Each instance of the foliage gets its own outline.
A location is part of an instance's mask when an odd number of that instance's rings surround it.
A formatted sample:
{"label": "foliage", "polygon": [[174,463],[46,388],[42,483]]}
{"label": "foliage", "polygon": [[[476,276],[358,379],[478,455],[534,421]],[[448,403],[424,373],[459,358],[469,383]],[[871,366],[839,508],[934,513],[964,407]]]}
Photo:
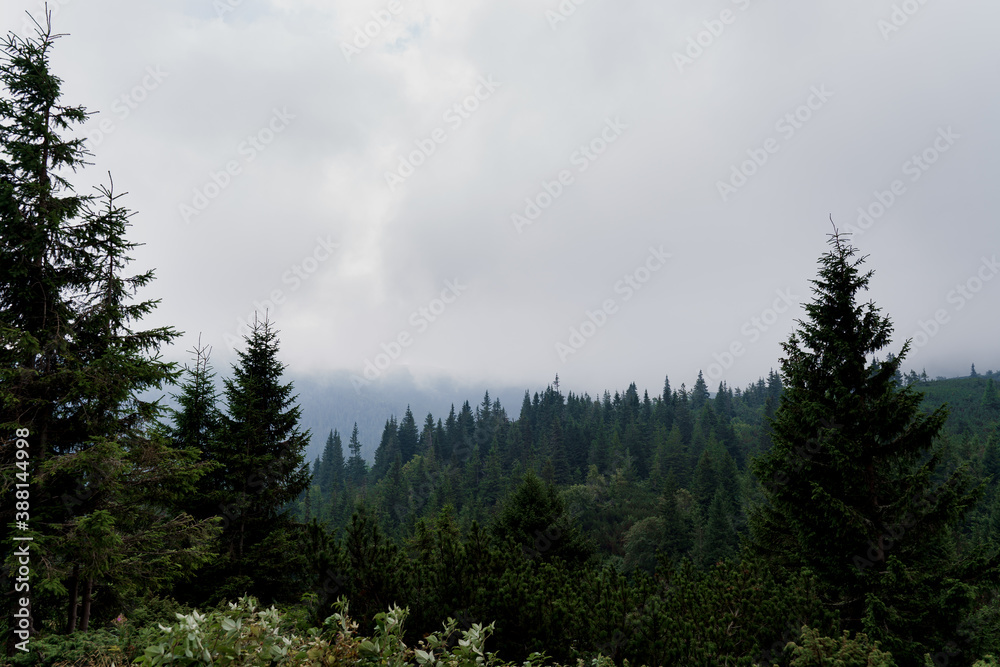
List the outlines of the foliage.
{"label": "foliage", "polygon": [[791,642],[785,650],[791,654],[790,667],[897,667],[890,654],[879,649],[878,642],[871,642],[866,634],[858,634],[853,640],[849,636],[849,632],[845,630],[841,638],[823,637],[818,630],[803,626],[802,631],[801,645]]}
{"label": "foliage", "polygon": [[[207,560],[213,524],[196,521],[176,508],[177,498],[190,490],[203,472],[190,451],[168,448],[154,431],[162,406],[144,397],[177,377],[174,365],[161,359],[159,350],[180,335],[170,326],[142,330],[136,325],[156,308],[157,300],[136,300],[138,291],[153,281],[152,270],[130,276],[124,274],[136,244],[125,239],[132,213],[121,205],[113,184],[98,186],[96,195],[78,196],[66,176],[84,164],[88,154],[81,139],[63,139],[62,134],[87,119],[86,109],[61,104],[61,81],[50,70],[49,55],[56,38],[48,14],[34,37],[22,38],[12,33],[3,41],[0,75],[4,90],[0,103],[0,420],[4,441],[0,456],[4,496],[17,476],[32,478],[31,517],[37,568],[33,585],[31,629],[52,625],[87,631],[91,616],[110,618],[123,597],[132,598],[139,580],[149,590],[163,590]],[[15,464],[11,434],[17,428],[28,430],[29,461]],[[0,508],[0,523],[6,526],[13,520],[13,503]],[[15,566],[9,553],[4,567]]]}
{"label": "foliage", "polygon": [[[304,556],[297,547],[304,531],[292,519],[288,507],[308,487],[309,479],[303,452],[310,434],[298,428],[300,409],[295,405],[294,384],[282,382],[284,367],[278,359],[279,344],[274,326],[267,319],[255,322],[249,335],[245,337],[246,349],[238,352],[239,362],[233,366],[233,377],[224,380],[226,411],[220,415],[217,432],[201,440],[204,456],[217,466],[211,475],[206,513],[221,516],[223,531],[217,547],[223,556],[202,572],[194,591],[204,599],[219,600],[254,593],[270,601],[297,600],[301,591],[301,581],[297,573],[304,567]],[[192,417],[190,409],[184,409],[178,429]],[[189,388],[200,379],[196,371]],[[184,394],[193,397],[191,389]],[[206,373],[203,363],[201,377]]]}
{"label": "foliage", "polygon": [[77,667],[107,667],[128,664],[141,656],[144,649],[162,633],[157,627],[157,622],[168,622],[182,609],[173,599],[156,597],[144,600],[142,604],[126,614],[121,614],[104,627],[84,632],[77,632],[70,635],[51,634],[31,640],[29,653],[17,652],[11,658],[11,667],[64,667],[70,665]]}
{"label": "foliage", "polygon": [[[323,631],[312,627],[305,636],[289,632],[282,615],[274,608],[259,610],[257,600],[245,596],[225,610],[206,613],[177,614],[177,622],[169,626],[160,626],[161,633],[137,663],[141,665],[220,665],[245,666],[300,665],[312,667],[339,665],[378,665],[389,667],[501,667],[501,663],[495,654],[486,652],[485,643],[494,628],[477,624],[459,632],[455,619],[448,618],[442,630],[428,635],[414,648],[407,647],[403,639],[403,625],[408,611],[395,606],[375,616],[373,633],[370,637],[358,636],[356,623],[349,617],[347,600],[341,598],[336,605],[338,611],[325,621]],[[532,665],[544,663],[544,655],[534,654],[529,659]],[[593,667],[610,667],[607,662],[594,660]]]}
{"label": "foliage", "polygon": [[857,305],[856,292],[866,289],[871,274],[858,271],[865,258],[851,260],[856,251],[835,232],[814,285],[815,300],[806,306],[808,318],[783,346],[786,356],[781,362],[785,390],[773,421],[773,448],[755,459],[753,467],[766,500],[752,511],[753,541],[758,551],[776,564],[789,568],[808,567],[819,576],[827,603],[840,610],[847,629],[864,630],[890,648],[901,662],[913,663],[925,651],[947,642],[946,629],[958,626],[972,609],[977,586],[996,581],[996,550],[987,545],[959,555],[953,531],[976,502],[979,492],[969,466],[943,475],[937,468],[944,453],[935,440],[945,422],[946,410],[941,407],[929,415],[920,412],[921,394],[894,379],[910,345],[905,342],[899,355],[878,364],[866,360],[889,344],[892,326],[873,304]]}

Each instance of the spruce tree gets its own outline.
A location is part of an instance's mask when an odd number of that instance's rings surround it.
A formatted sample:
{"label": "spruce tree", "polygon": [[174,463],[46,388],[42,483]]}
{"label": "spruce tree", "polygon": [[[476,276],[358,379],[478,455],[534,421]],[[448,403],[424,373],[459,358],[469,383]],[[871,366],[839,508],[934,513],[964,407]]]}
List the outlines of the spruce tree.
{"label": "spruce tree", "polygon": [[380,442],[375,452],[373,464],[370,473],[373,482],[379,482],[388,472],[396,458],[401,456],[400,445],[398,437],[398,425],[393,415],[385,422]]}
{"label": "spruce tree", "polygon": [[348,482],[356,487],[364,484],[367,472],[367,465],[361,454],[361,444],[359,440],[359,433],[357,424],[355,421],[348,445],[350,456],[346,465],[346,477]]}
{"label": "spruce tree", "polygon": [[715,492],[710,505],[705,523],[702,547],[699,559],[703,565],[709,565],[730,557],[735,554],[736,535],[733,525],[731,508],[721,487]]}
{"label": "spruce tree", "polygon": [[1000,390],[997,386],[992,377],[988,379],[981,400],[981,406],[985,409],[987,418],[993,418],[1000,417]]}
{"label": "spruce tree", "polygon": [[276,331],[268,320],[255,319],[250,335],[245,337],[246,349],[238,352],[239,363],[233,365],[233,376],[224,381],[226,408],[215,458],[223,464],[225,472],[223,514],[227,525],[221,541],[229,561],[224,563],[221,574],[225,580],[215,591],[217,597],[242,595],[251,592],[263,599],[286,598],[295,591],[288,587],[290,577],[296,576],[295,567],[288,561],[302,554],[290,544],[295,528],[286,508],[309,486],[308,466],[304,462],[304,451],[309,441],[309,432],[299,430],[300,409],[295,403],[293,384],[281,382],[285,367],[278,359],[279,344]]}
{"label": "spruce tree", "polygon": [[547,561],[557,557],[571,563],[582,563],[590,556],[591,547],[582,535],[576,521],[569,513],[555,486],[546,483],[530,472],[525,475],[520,484],[502,503],[493,520],[492,532],[501,543],[507,542],[529,558],[540,558]]}
{"label": "spruce tree", "polygon": [[[156,300],[134,301],[137,291],[150,283],[154,274],[123,275],[135,245],[125,239],[131,213],[120,205],[112,183],[91,196],[78,196],[65,176],[87,163],[83,139],[64,139],[60,134],[87,119],[86,109],[60,104],[62,81],[51,72],[49,58],[56,38],[48,15],[31,39],[10,34],[2,43],[0,114],[0,415],[4,444],[0,451],[5,489],[14,469],[13,429],[26,429],[32,486],[30,532],[39,557],[28,629],[37,629],[40,620],[72,630],[88,627],[94,600],[98,617],[135,602],[136,595],[154,592],[194,569],[205,557],[212,525],[193,521],[179,510],[180,501],[203,472],[195,462],[196,451],[171,449],[153,428],[161,407],[144,396],[176,377],[174,365],[161,361],[158,350],[178,335],[170,326],[139,331],[134,325],[156,307]],[[0,524],[12,520],[13,504],[3,504]]]}
{"label": "spruce tree", "polygon": [[934,443],[947,415],[943,407],[927,415],[920,410],[922,394],[896,385],[892,378],[910,347],[907,340],[897,356],[875,368],[867,360],[890,343],[891,324],[873,303],[857,304],[858,291],[867,289],[871,273],[858,270],[866,258],[852,259],[856,252],[836,230],[830,237],[831,249],[820,258],[819,278],[812,280],[814,300],[805,306],[807,318],[783,346],[781,381],[784,389],[772,423],[772,448],[753,461],[753,471],[762,485],[766,501],[752,512],[751,524],[754,548],[776,563],[792,568],[806,566],[819,576],[828,605],[840,612],[846,628],[866,631],[892,649],[901,664],[914,664],[920,654],[940,650],[964,618],[976,589],[971,585],[983,572],[980,554],[957,556],[952,532],[977,496],[965,470],[935,476],[940,454]]}
{"label": "spruce tree", "polygon": [[707,510],[720,484],[716,470],[715,453],[706,449],[702,453],[695,468],[692,480],[692,494],[703,510]]}
{"label": "spruce tree", "polygon": [[432,414],[428,413],[425,419],[420,435],[417,448],[417,455],[426,456],[432,453],[437,455],[437,439],[435,429],[435,423]]}
{"label": "spruce tree", "polygon": [[706,382],[704,379],[702,371],[699,370],[697,378],[690,395],[692,410],[697,413],[709,400],[709,393]]}
{"label": "spruce tree", "polygon": [[218,406],[219,397],[214,382],[215,374],[210,366],[211,347],[202,345],[199,336],[199,343],[190,351],[194,356],[194,366],[185,367],[185,380],[179,385],[180,393],[174,395],[179,408],[170,410],[173,424],[164,429],[173,446],[179,449],[193,448],[205,465],[207,474],[200,480],[196,492],[185,502],[185,509],[194,516],[200,519],[217,516],[219,507],[223,500],[221,492],[225,472],[220,470],[222,464],[216,458],[216,447],[220,432],[222,416]]}
{"label": "spruce tree", "polygon": [[[93,275],[89,288],[78,297],[80,308],[74,322],[74,353],[81,367],[74,404],[79,416],[77,425],[86,441],[73,457],[61,456],[50,462],[53,477],[69,474],[86,479],[89,471],[100,470],[101,479],[73,511],[77,516],[63,523],[70,533],[87,535],[81,540],[67,539],[65,555],[74,563],[72,579],[77,579],[76,563],[85,583],[81,630],[88,626],[90,592],[100,576],[118,596],[127,588],[135,591],[135,581],[144,580],[148,592],[179,579],[181,572],[190,572],[207,559],[209,537],[214,535],[214,520],[192,521],[184,501],[208,467],[197,463],[200,451],[194,446],[173,447],[153,428],[163,409],[140,395],[177,378],[174,364],[159,359],[159,348],[179,335],[170,327],[136,331],[132,326],[155,308],[157,301],[132,302],[136,292],[152,280],[152,270],[132,277],[121,276],[135,245],[124,238],[131,212],[117,204],[119,197],[111,187],[98,187],[100,208],[87,203],[84,218]],[[100,555],[96,561],[92,546]]]}
{"label": "spruce tree", "polygon": [[416,453],[418,447],[419,437],[419,432],[413,415],[408,404],[404,417],[398,424],[397,438],[400,454],[404,464],[411,460]]}
{"label": "spruce tree", "polygon": [[690,546],[690,532],[682,517],[678,506],[677,495],[678,488],[674,474],[671,470],[664,479],[663,490],[659,502],[659,515],[663,521],[663,540],[660,545],[664,557],[671,563],[676,562],[680,557]]}
{"label": "spruce tree", "polygon": [[324,502],[343,485],[345,470],[345,463],[341,438],[337,430],[331,430],[326,441],[322,457],[315,468],[313,483],[318,485]]}

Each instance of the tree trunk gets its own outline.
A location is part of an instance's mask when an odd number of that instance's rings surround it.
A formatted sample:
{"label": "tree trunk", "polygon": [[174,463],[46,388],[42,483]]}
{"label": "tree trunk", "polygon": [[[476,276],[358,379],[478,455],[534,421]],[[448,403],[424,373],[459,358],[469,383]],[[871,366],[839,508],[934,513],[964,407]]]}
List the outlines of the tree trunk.
{"label": "tree trunk", "polygon": [[80,627],[81,631],[85,632],[88,630],[91,607],[91,600],[93,581],[93,577],[88,577],[86,581],[83,598],[82,612],[80,622]]}
{"label": "tree trunk", "polygon": [[79,564],[74,564],[73,573],[70,581],[69,602],[68,618],[66,634],[71,634],[76,631],[77,619],[77,612],[79,596]]}

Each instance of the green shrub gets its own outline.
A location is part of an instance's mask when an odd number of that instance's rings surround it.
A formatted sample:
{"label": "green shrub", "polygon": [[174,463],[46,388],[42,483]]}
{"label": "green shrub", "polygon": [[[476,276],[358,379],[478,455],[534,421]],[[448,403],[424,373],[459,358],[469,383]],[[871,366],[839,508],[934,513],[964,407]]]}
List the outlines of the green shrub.
{"label": "green shrub", "polygon": [[157,627],[158,622],[170,622],[177,613],[184,610],[179,603],[169,598],[151,597],[143,601],[126,616],[122,614],[107,627],[92,629],[86,632],[78,631],[71,635],[57,634],[46,634],[30,639],[30,652],[17,652],[10,660],[11,667],[60,667],[64,665],[79,667],[99,666],[108,667],[113,664],[119,667],[133,662],[154,639],[161,634]]}
{"label": "green shrub", "polygon": [[[364,665],[387,667],[498,667],[502,664],[494,654],[485,652],[485,641],[493,633],[493,626],[473,625],[470,629],[459,632],[455,619],[448,619],[441,632],[430,634],[412,650],[403,642],[403,623],[408,612],[396,606],[376,615],[374,632],[371,637],[358,636],[356,623],[349,618],[347,601],[340,599],[336,606],[338,612],[326,620],[323,631],[312,627],[305,636],[296,633],[292,623],[275,608],[258,610],[255,598],[245,596],[225,610],[202,613],[177,614],[177,621],[169,626],[159,626],[160,632],[137,664],[146,665],[262,667],[276,665],[300,665],[306,667],[331,667],[335,665]],[[528,658],[532,666],[544,664],[545,655],[534,654]],[[609,660],[594,660],[592,667],[613,667]]]}
{"label": "green shrub", "polygon": [[853,640],[845,630],[841,638],[821,637],[820,631],[803,626],[800,646],[791,641],[785,650],[791,653],[790,667],[896,667],[892,654],[879,650],[879,642],[871,642],[866,634],[858,633]]}
{"label": "green shrub", "polygon": [[121,636],[118,630],[100,629],[92,631],[75,633],[71,635],[51,635],[31,639],[28,652],[17,651],[11,658],[11,667],[52,667],[58,665],[69,664],[82,666],[106,666],[128,664],[133,656],[126,655],[121,648]]}

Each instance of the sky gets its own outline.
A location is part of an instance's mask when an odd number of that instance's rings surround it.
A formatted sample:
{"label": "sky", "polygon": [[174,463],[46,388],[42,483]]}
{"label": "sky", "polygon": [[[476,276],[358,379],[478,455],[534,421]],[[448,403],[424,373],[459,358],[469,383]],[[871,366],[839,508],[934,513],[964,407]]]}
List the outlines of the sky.
{"label": "sky", "polygon": [[[893,351],[910,337],[914,346],[904,368],[950,377],[1000,367],[1000,231],[995,194],[1000,173],[1000,49],[995,34],[1000,4],[984,0],[689,1],[593,0],[57,0],[49,3],[58,40],[50,60],[63,85],[63,102],[96,112],[74,134],[88,137],[92,165],[71,178],[80,193],[111,179],[135,214],[129,238],[140,243],[132,270],[155,268],[156,280],[138,296],[163,300],[144,325],[170,324],[184,333],[163,354],[183,364],[200,335],[217,369],[229,369],[257,310],[280,330],[281,357],[293,377],[347,381],[359,392],[375,392],[384,379],[401,375],[541,389],[558,374],[562,389],[595,395],[634,383],[656,396],[668,374],[674,387],[703,373],[710,386],[745,386],[778,365],[782,343],[796,327],[833,227],[846,231],[874,274],[867,294],[894,323]],[[4,0],[0,26],[20,35],[33,33],[26,12],[42,17],[42,1]]]}

